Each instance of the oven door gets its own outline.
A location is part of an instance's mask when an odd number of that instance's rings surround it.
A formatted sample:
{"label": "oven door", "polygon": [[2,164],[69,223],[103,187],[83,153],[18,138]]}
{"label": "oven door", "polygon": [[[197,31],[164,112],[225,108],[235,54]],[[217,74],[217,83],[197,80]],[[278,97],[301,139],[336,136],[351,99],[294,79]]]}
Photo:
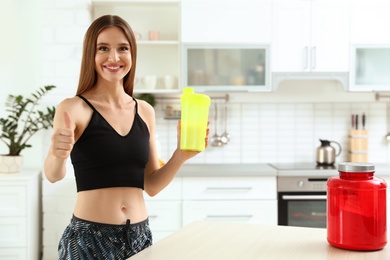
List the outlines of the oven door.
{"label": "oven door", "polygon": [[326,192],[278,192],[278,225],[291,226],[307,227],[326,228]]}

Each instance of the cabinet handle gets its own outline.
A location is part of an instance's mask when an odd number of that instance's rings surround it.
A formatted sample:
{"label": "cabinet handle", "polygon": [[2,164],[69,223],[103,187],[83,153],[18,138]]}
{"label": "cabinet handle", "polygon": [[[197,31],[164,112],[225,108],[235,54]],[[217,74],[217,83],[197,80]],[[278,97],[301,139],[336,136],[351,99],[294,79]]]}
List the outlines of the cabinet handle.
{"label": "cabinet handle", "polygon": [[251,190],[253,188],[251,187],[207,187],[206,190],[206,192],[230,192],[228,191],[235,192],[247,192]]}
{"label": "cabinet handle", "polygon": [[356,70],[355,81],[358,76],[362,76],[362,60],[357,50],[358,49],[355,49],[356,65]]}
{"label": "cabinet handle", "polygon": [[304,49],[303,54],[303,58],[304,68],[302,69],[306,70],[308,67],[308,46],[305,46]]}
{"label": "cabinet handle", "polygon": [[314,47],[316,46],[312,47],[311,56],[311,69],[315,69],[316,65],[316,47]]}
{"label": "cabinet handle", "polygon": [[149,215],[148,218],[151,219],[157,219],[158,215]]}
{"label": "cabinet handle", "polygon": [[284,200],[325,200],[327,199],[327,195],[283,195],[282,198]]}
{"label": "cabinet handle", "polygon": [[214,220],[217,219],[240,219],[245,220],[249,219],[253,217],[253,215],[208,215],[207,214],[206,219]]}

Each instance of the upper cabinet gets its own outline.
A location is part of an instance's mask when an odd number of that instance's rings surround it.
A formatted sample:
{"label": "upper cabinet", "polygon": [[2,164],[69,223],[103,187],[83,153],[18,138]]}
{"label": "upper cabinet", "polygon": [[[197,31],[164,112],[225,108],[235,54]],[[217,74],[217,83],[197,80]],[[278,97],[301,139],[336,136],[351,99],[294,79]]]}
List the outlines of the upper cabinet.
{"label": "upper cabinet", "polygon": [[390,91],[390,35],[389,31],[390,25],[390,1],[386,0],[376,0],[368,1],[358,0],[351,2],[351,40],[352,46],[351,50],[350,91]]}
{"label": "upper cabinet", "polygon": [[269,66],[269,48],[266,46],[242,44],[236,45],[218,44],[183,44],[183,85],[192,87],[199,91],[270,91],[269,77],[270,73]]}
{"label": "upper cabinet", "polygon": [[356,0],[351,2],[351,44],[390,44],[390,35],[389,31],[390,25],[390,0],[373,0],[369,1],[365,0]]}
{"label": "upper cabinet", "polygon": [[182,41],[185,43],[233,43],[254,44],[265,43],[269,44],[272,38],[272,0],[181,0],[181,19],[182,25],[181,29]]}
{"label": "upper cabinet", "polygon": [[353,66],[350,72],[351,80],[350,91],[390,91],[390,45],[354,45],[352,49],[352,62]]}
{"label": "upper cabinet", "polygon": [[275,0],[274,4],[273,23],[272,60],[272,72],[347,72],[349,69],[349,19],[350,15],[349,0]]}
{"label": "upper cabinet", "polygon": [[118,15],[125,19],[130,25],[134,31],[137,39],[137,46],[138,50],[137,57],[137,66],[134,92],[145,92],[162,93],[177,92],[180,87],[180,21],[180,1],[150,0],[151,1],[130,0],[118,0],[114,1],[92,0],[92,5],[93,19],[105,14],[113,14]]}

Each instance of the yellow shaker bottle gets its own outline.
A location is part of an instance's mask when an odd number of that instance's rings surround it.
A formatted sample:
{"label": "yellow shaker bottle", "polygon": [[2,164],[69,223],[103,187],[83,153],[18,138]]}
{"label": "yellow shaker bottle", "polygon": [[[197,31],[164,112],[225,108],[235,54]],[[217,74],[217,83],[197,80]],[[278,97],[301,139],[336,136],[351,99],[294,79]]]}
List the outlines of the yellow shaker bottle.
{"label": "yellow shaker bottle", "polygon": [[181,97],[181,117],[180,148],[181,150],[202,151],[205,149],[205,143],[206,133],[208,122],[209,107],[211,100],[209,96],[201,94],[195,94],[193,88],[186,87],[183,89],[183,93]]}

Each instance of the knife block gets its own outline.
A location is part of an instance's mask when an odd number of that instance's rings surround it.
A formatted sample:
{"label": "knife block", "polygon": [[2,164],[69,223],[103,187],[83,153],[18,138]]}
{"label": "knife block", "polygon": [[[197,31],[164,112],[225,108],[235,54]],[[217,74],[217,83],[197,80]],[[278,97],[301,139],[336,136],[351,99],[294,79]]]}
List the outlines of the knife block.
{"label": "knife block", "polygon": [[350,130],[348,134],[349,142],[349,147],[348,158],[350,162],[368,162],[368,131],[366,130]]}

